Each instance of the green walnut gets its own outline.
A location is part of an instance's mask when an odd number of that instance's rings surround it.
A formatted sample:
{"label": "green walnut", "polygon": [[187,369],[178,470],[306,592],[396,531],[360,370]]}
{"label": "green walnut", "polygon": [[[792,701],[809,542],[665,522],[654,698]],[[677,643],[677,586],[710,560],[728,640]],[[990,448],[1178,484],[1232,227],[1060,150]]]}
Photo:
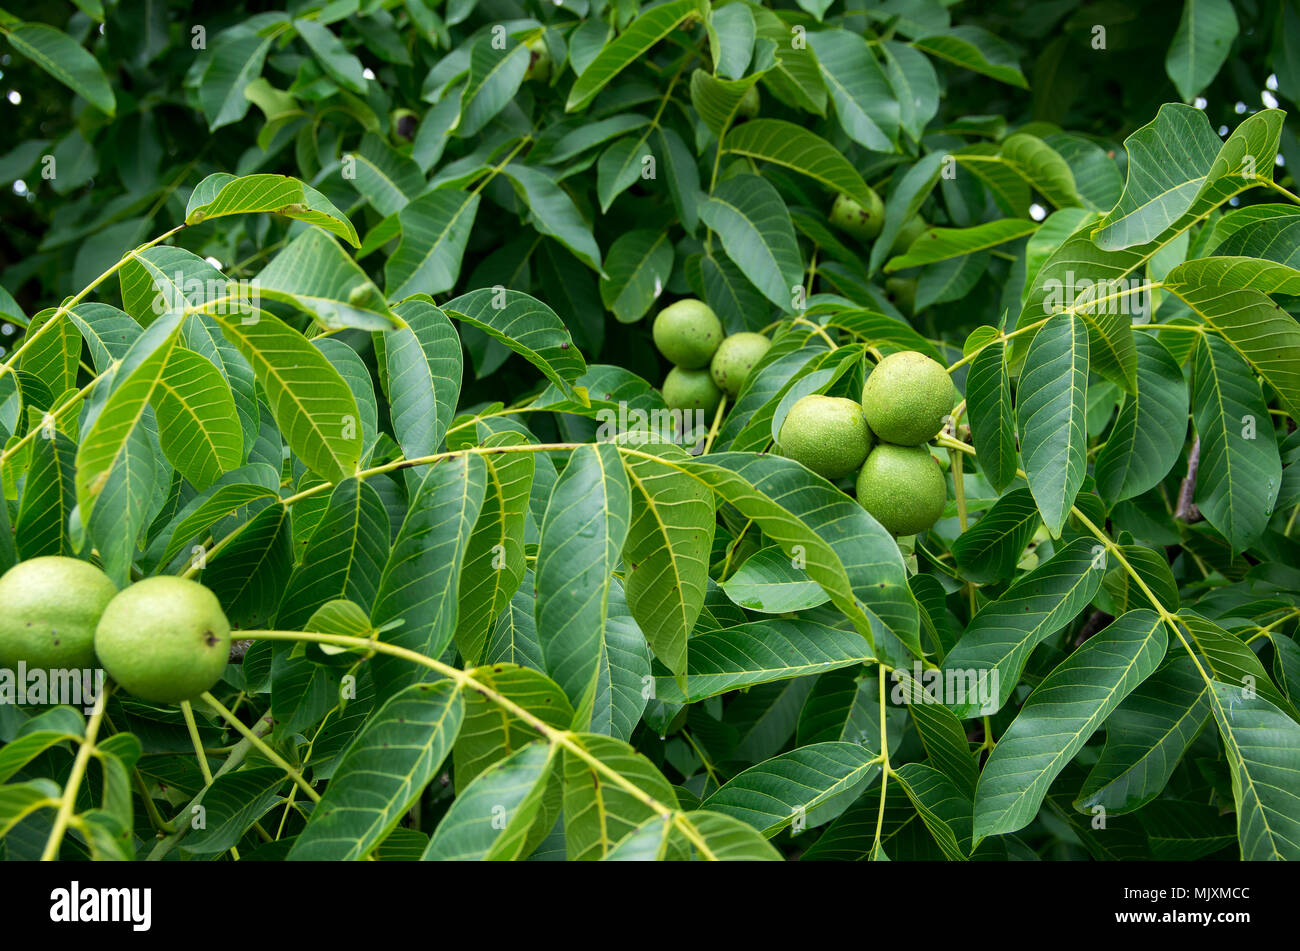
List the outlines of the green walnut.
{"label": "green walnut", "polygon": [[942,515],[947,493],[943,472],[928,450],[922,446],[898,446],[881,442],[868,456],[857,477],[856,488],[858,501],[883,527],[896,536],[917,534],[930,528]]}
{"label": "green walnut", "polygon": [[200,583],[174,576],[158,576],[139,581],[111,599],[101,617],[94,638],[95,651],[107,672],[119,685],[138,698],[157,703],[174,703],[192,699],[218,683],[225,669],[230,652],[230,626],[215,595]]}
{"label": "green walnut", "polygon": [[697,299],[684,299],[666,307],[657,314],[652,332],[655,345],[664,357],[677,366],[686,369],[698,369],[707,366],[724,337],[724,330],[716,315],[708,305]]}
{"label": "green walnut", "polygon": [[760,106],[760,96],[756,85],[752,85],[745,93],[738,107],[738,116],[745,118],[753,118],[758,114]]}
{"label": "green walnut", "polygon": [[928,229],[929,225],[919,214],[911,218],[903,224],[898,233],[891,249],[892,253],[898,255],[906,253],[912,244]]}
{"label": "green walnut", "polygon": [[94,664],[94,631],[107,604],[117,595],[117,588],[101,570],[88,562],[63,556],[42,556],[16,564],[0,577],[0,668],[15,669],[20,661],[32,668],[53,669],[87,668]]}
{"label": "green walnut", "polygon": [[539,36],[531,40],[526,41],[525,45],[530,52],[530,61],[525,73],[525,80],[531,79],[545,84],[549,79],[551,74],[552,61],[549,50],[543,38]]}
{"label": "green walnut", "polygon": [[675,367],[669,371],[662,387],[662,393],[665,403],[669,409],[680,410],[701,410],[707,414],[715,412],[722,398],[722,392],[715,383],[709,371],[705,369],[685,369],[681,367]]}
{"label": "green walnut", "polygon": [[915,312],[915,301],[918,284],[916,280],[911,278],[891,277],[886,280],[885,285],[886,295],[902,314],[910,316]]}
{"label": "green walnut", "polygon": [[780,453],[828,479],[834,481],[850,474],[862,464],[872,447],[873,437],[861,407],[852,400],[822,395],[807,395],[794,403],[782,424],[778,441]]}
{"label": "green walnut", "polygon": [[736,397],[755,365],[771,348],[771,341],[760,333],[742,332],[726,337],[713,356],[710,367],[712,377],[717,386],[730,397]]}
{"label": "green walnut", "polygon": [[874,191],[868,188],[868,192],[871,200],[865,208],[857,201],[843,194],[838,195],[831,210],[830,223],[837,228],[862,242],[870,241],[880,233],[884,219],[884,210],[882,201]]}
{"label": "green walnut", "polygon": [[862,406],[866,419],[872,430],[882,441],[902,446],[919,446],[934,438],[940,431],[955,402],[956,392],[949,375],[943,366],[923,354],[912,350],[887,355],[871,372],[863,389]]}

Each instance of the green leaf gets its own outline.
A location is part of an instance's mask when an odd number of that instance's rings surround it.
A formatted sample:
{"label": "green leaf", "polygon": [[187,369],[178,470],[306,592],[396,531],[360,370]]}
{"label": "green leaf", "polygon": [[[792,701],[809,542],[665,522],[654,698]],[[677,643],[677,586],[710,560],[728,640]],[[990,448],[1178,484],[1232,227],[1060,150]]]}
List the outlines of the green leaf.
{"label": "green leaf", "polygon": [[1300,796],[1297,792],[1296,774],[1300,772],[1300,725],[1262,697],[1243,695],[1241,688],[1224,684],[1216,680],[1211,683],[1213,712],[1228,760],[1237,815],[1237,830],[1243,861],[1300,859]]}
{"label": "green leaf", "polygon": [[460,792],[437,826],[422,857],[426,860],[453,861],[486,860],[512,860],[525,857],[553,825],[559,806],[558,767],[560,759],[557,747],[539,741],[528,744],[487,768]]}
{"label": "green leaf", "polygon": [[7,781],[24,767],[28,763],[53,746],[68,741],[80,741],[84,733],[84,727],[75,733],[62,730],[32,729],[8,743],[0,752],[0,781]]}
{"label": "green leaf", "polygon": [[280,597],[276,623],[283,629],[300,630],[320,608],[335,600],[345,599],[369,610],[379,588],[381,575],[389,554],[389,518],[379,494],[367,483],[350,478],[338,484],[330,494],[327,506],[301,553],[300,559]]}
{"label": "green leaf", "polygon": [[913,141],[919,141],[925,127],[938,111],[940,98],[938,77],[929,58],[909,45],[893,40],[879,44],[885,59],[885,70],[898,105],[900,126]]}
{"label": "green leaf", "polygon": [[445,680],[434,683],[415,683],[391,697],[370,719],[347,747],[323,795],[287,856],[291,860],[360,860],[372,852],[410,808],[446,758],[459,731],[464,711],[460,686]]}
{"label": "green leaf", "polygon": [[778,14],[759,5],[750,5],[757,29],[756,52],[759,58],[756,65],[773,64],[763,75],[764,84],[779,100],[792,108],[822,116],[826,115],[827,93],[815,53],[805,43],[796,43],[794,25]]}
{"label": "green leaf", "polygon": [[[1202,308],[1214,313],[1229,310],[1217,304],[1217,297],[1230,290],[1243,289],[1257,290],[1265,294],[1300,294],[1300,271],[1293,267],[1262,258],[1221,256],[1212,256],[1183,262],[1171,269],[1164,279],[1163,288],[1174,292],[1182,283],[1210,295],[1212,289],[1216,292],[1207,301],[1212,307],[1197,307],[1198,313]],[[1234,233],[1234,238],[1247,229]],[[1182,295],[1186,303],[1186,289]]]}
{"label": "green leaf", "polygon": [[216,552],[203,571],[202,582],[215,593],[233,626],[247,628],[264,627],[270,622],[292,568],[293,554],[288,510],[282,505],[270,505],[260,510],[252,519],[229,536],[229,542]]}
{"label": "green leaf", "polygon": [[[1122,544],[1118,549],[1130,566],[1160,604],[1171,610],[1176,610],[1180,603],[1180,594],[1164,551],[1157,551],[1140,545]],[[1151,604],[1151,599],[1122,566],[1117,565],[1111,569],[1103,580],[1103,588],[1113,601],[1115,614],[1136,607],[1144,607]]]}
{"label": "green leaf", "polygon": [[649,129],[638,136],[628,135],[616,141],[601,154],[597,166],[597,194],[602,214],[607,213],[610,207],[619,196],[639,180],[646,177],[648,167],[646,160],[653,157],[647,142]]}
{"label": "green leaf", "polygon": [[769,838],[796,821],[798,830],[815,827],[834,819],[860,794],[880,770],[879,755],[868,748],[858,744],[832,741],[805,746],[778,756],[743,771],[702,803],[702,808],[732,816],[754,827]]}
{"label": "green leaf", "polygon": [[649,699],[652,682],[650,652],[644,635],[630,612],[622,585],[614,578],[610,588],[608,611],[597,669],[597,673],[590,724],[591,731],[630,741],[640,721]]}
{"label": "green leaf", "polygon": [[1216,805],[1167,799],[1154,803],[1142,812],[1141,819],[1153,855],[1160,860],[1190,861],[1211,855],[1231,845],[1236,837],[1235,826],[1230,816],[1223,815]]}
{"label": "green leaf", "polygon": [[633,452],[648,453],[672,460],[687,459],[686,453],[671,444],[631,446],[627,448],[621,456],[631,491],[630,520],[623,551],[624,583],[628,605],[655,656],[677,675],[686,672],[688,643],[704,603],[708,577],[709,556],[716,525],[712,494],[694,478]]}
{"label": "green leaf", "polygon": [[888,315],[869,309],[836,309],[826,320],[826,326],[841,328],[858,337],[865,343],[872,346],[887,344],[899,349],[914,349],[938,361],[944,359],[932,343],[905,323]]}
{"label": "green leaf", "polygon": [[1281,485],[1281,463],[1267,407],[1258,384],[1244,360],[1223,339],[1207,334],[1199,338],[1194,357],[1192,410],[1195,429],[1201,441],[1201,454],[1194,500],[1205,518],[1229,540],[1235,552],[1249,548],[1264,532]]}
{"label": "green leaf", "polygon": [[1229,54],[1238,31],[1238,23],[1231,0],[1185,0],[1183,12],[1165,61],[1166,71],[1185,102],[1189,102],[1210,84]]}
{"label": "green leaf", "polygon": [[915,40],[912,45],[925,52],[1004,83],[1024,89],[1030,88],[1020,68],[1013,49],[1002,40],[980,27],[968,25],[962,25]]}
{"label": "green leaf", "polygon": [[920,277],[913,307],[913,314],[919,313],[933,304],[964,299],[974,287],[987,268],[990,258],[989,252],[978,252],[974,254],[948,260],[927,268]]}
{"label": "green leaf", "polygon": [[1111,504],[1138,496],[1160,483],[1177,460],[1185,439],[1188,413],[1188,393],[1181,369],[1167,349],[1151,334],[1136,334],[1138,386],[1136,395],[1127,396],[1106,442],[1097,456],[1095,470],[1098,493]]}
{"label": "green leaf", "polygon": [[997,712],[1011,696],[1033,648],[1071,621],[1094,598],[1105,570],[1105,550],[1088,538],[1078,538],[1058,550],[1052,558],[1013,582],[999,598],[984,605],[972,619],[955,647],[944,657],[943,670],[955,693],[944,700],[961,718]]}
{"label": "green leaf", "polygon": [[[385,565],[370,617],[377,629],[401,620],[384,638],[389,642],[432,658],[440,657],[452,641],[457,623],[458,587],[471,534],[483,502],[486,483],[486,465],[479,455],[447,458],[430,467],[412,501]],[[373,662],[376,686],[381,696],[410,682],[424,671],[399,658],[379,656]]]}
{"label": "green leaf", "polygon": [[41,778],[18,783],[11,783],[0,786],[0,837],[4,836],[15,826],[29,815],[40,809],[48,807],[56,810],[61,802],[62,789],[52,780]]}
{"label": "green leaf", "polygon": [[4,35],[18,52],[35,63],[43,70],[108,116],[114,116],[116,107],[115,96],[108,80],[95,57],[64,32],[42,23],[23,23],[4,30]]}
{"label": "green leaf", "polygon": [[245,833],[272,808],[285,800],[278,793],[287,780],[283,770],[274,766],[262,766],[240,770],[217,777],[201,794],[201,805],[204,824],[181,842],[184,852],[206,855],[216,855],[237,846]]}
{"label": "green leaf", "polygon": [[972,442],[982,471],[994,488],[1000,491],[1012,482],[1016,475],[1017,461],[1015,434],[1015,420],[1012,407],[1009,374],[1005,357],[1005,344],[1000,341],[981,350],[972,363],[966,382],[966,395]]}
{"label": "green leaf", "polygon": [[1164,104],[1155,119],[1126,138],[1125,148],[1129,156],[1128,177],[1121,200],[1097,225],[1091,233],[1096,246],[1104,250],[1120,250],[1151,241],[1189,210],[1204,185],[1208,182],[1223,143],[1215,133],[1203,111],[1182,104]]}
{"label": "green leaf", "polygon": [[555,238],[587,266],[601,274],[602,269],[600,252],[589,226],[570,197],[551,176],[542,170],[517,163],[510,163],[502,172],[511,182],[520,198],[529,208],[531,223],[538,232]]}
{"label": "green leaf", "polygon": [[1300,714],[1274,684],[1256,653],[1245,641],[1191,610],[1183,609],[1178,612],[1178,620],[1187,638],[1195,647],[1204,666],[1218,682],[1250,692],[1256,693],[1300,722]]}
{"label": "green leaf", "polygon": [[959,790],[947,776],[928,764],[913,762],[904,764],[897,771],[897,778],[908,798],[946,858],[953,861],[965,861],[969,855],[972,840],[971,797]]}
{"label": "green leaf", "polygon": [[217,315],[224,335],[251,364],[277,424],[293,452],[312,472],[335,482],[355,473],[361,455],[362,437],[356,400],[348,386],[323,354],[299,333],[264,311],[254,321],[246,322],[233,315]]}
{"label": "green leaf", "polygon": [[689,664],[683,689],[671,678],[657,677],[655,698],[674,703],[694,702],[736,689],[793,678],[859,664],[873,659],[869,647],[860,635],[807,620],[772,619],[698,633],[690,642]]}
{"label": "green leaf", "polygon": [[261,174],[236,177],[227,173],[214,173],[205,177],[194,189],[187,204],[185,218],[187,225],[227,215],[263,212],[272,212],[316,225],[359,247],[357,234],[349,219],[320,192],[296,179],[281,175]]}
{"label": "green leaf", "polygon": [[605,854],[605,860],[616,861],[661,860],[668,857],[685,859],[692,856],[720,861],[779,861],[783,857],[766,839],[751,826],[728,815],[693,809],[683,814],[683,820],[693,828],[695,834],[689,839],[665,817],[657,816],[646,821]]}
{"label": "green leaf", "polygon": [[164,366],[151,400],[156,414],[160,444],[169,461],[197,489],[206,489],[224,473],[236,468],[243,460],[243,435],[230,387],[221,372],[208,360],[190,350],[176,349]]}
{"label": "green leaf", "polygon": [[107,487],[113,471],[128,455],[131,436],[147,411],[149,402],[158,388],[165,366],[179,345],[179,317],[172,316],[153,323],[137,340],[116,372],[115,379],[119,381],[77,448],[76,481],[77,500],[83,524],[88,524],[97,500]]}
{"label": "green leaf", "polygon": [[496,31],[489,31],[481,36],[473,45],[470,56],[469,75],[461,94],[461,108],[460,119],[454,131],[460,138],[469,138],[478,134],[516,95],[528,69],[531,55],[528,47],[521,42],[503,46],[498,45]]}
{"label": "green leaf", "polygon": [[1020,219],[1008,218],[960,229],[940,228],[928,228],[903,255],[890,259],[883,269],[887,273],[933,263],[991,248],[1032,234],[1039,226],[1034,222]]}
{"label": "green leaf", "polygon": [[617,568],[631,518],[630,488],[617,450],[609,444],[595,444],[575,450],[551,493],[541,530],[536,569],[536,621],[547,672],[563,687],[577,713],[577,724],[585,727],[591,715],[597,672],[604,644],[613,571]]}
{"label": "green leaf", "polygon": [[69,520],[76,502],[75,473],[76,446],[62,433],[56,430],[47,435],[43,432],[33,441],[24,484],[12,530],[12,537],[18,556],[23,560],[49,555],[72,555],[74,550],[69,534]]}
{"label": "green leaf", "polygon": [[[509,452],[486,455],[487,477],[484,502],[468,544],[460,582],[458,616],[455,639],[462,656],[471,662],[480,662],[494,622],[519,587],[525,572],[524,536],[528,501],[533,482],[535,459],[532,453]],[[493,435],[483,442],[484,447],[522,444],[525,438],[518,433],[504,432]]]}
{"label": "green leaf", "polygon": [[1075,799],[1074,808],[1086,813],[1101,805],[1108,813],[1121,814],[1134,811],[1157,797],[1166,787],[1182,757],[1210,717],[1209,688],[1197,670],[1193,657],[1185,656],[1175,658],[1136,689],[1106,718],[1106,744]]}
{"label": "green leaf", "polygon": [[778,546],[768,546],[750,556],[731,577],[719,584],[737,606],[762,613],[779,614],[815,607],[827,602],[830,596],[803,571],[792,566],[791,561]]}
{"label": "green leaf", "polygon": [[1081,320],[1071,313],[1053,315],[1036,333],[1030,345],[1016,393],[1016,411],[1026,478],[1051,536],[1058,538],[1086,473],[1086,395],[1089,364],[1089,341]]}
{"label": "green leaf", "polygon": [[384,217],[395,214],[425,190],[425,176],[414,160],[395,151],[377,134],[370,132],[363,137],[357,150],[344,156],[343,163],[344,178]]}
{"label": "green leaf", "polygon": [[110,305],[93,302],[82,303],[69,309],[68,317],[76,327],[89,348],[96,373],[107,372],[113,360],[121,360],[142,331],[142,327],[127,314]]}
{"label": "green leaf", "polygon": [[848,196],[865,207],[871,204],[871,193],[861,176],[849,161],[825,139],[794,123],[776,119],[754,119],[729,131],[722,143],[723,150],[786,167],[812,178],[825,186]]}
{"label": "green leaf", "polygon": [[419,458],[438,452],[456,408],[462,374],[461,344],[454,327],[443,311],[424,300],[414,299],[399,304],[395,310],[406,326],[384,332],[382,341],[393,432],[407,459]]}
{"label": "green leaf", "polygon": [[224,482],[197,496],[180,514],[174,525],[168,543],[160,560],[160,564],[169,564],[187,543],[216,525],[220,520],[252,502],[262,498],[273,498],[278,495],[272,486],[245,481],[253,471],[262,470],[268,481],[278,482],[278,473],[263,464],[255,463],[229,474]]}
{"label": "green leaf", "polygon": [[995,746],[981,774],[975,800],[974,839],[1014,832],[1028,825],[1037,814],[1050,785],[1123,699],[1156,670],[1165,653],[1167,641],[1162,619],[1149,609],[1125,613],[1068,656],[1039,684]]}
{"label": "green leaf", "polygon": [[[564,846],[569,861],[601,859],[626,834],[657,813],[652,807],[596,771],[575,753],[566,749],[564,757]],[[596,734],[576,733],[571,739],[590,755],[653,798],[657,802],[671,809],[677,808],[677,797],[673,788],[649,760],[624,742]]]}
{"label": "green leaf", "polygon": [[557,165],[572,159],[588,150],[632,131],[640,129],[651,123],[648,117],[636,113],[615,115],[596,121],[583,121],[555,141],[553,147],[545,148],[543,143],[535,144],[529,157],[546,165]]}
{"label": "green leaf", "polygon": [[417,293],[433,295],[443,293],[454,287],[459,276],[462,260],[479,205],[479,194],[450,189],[440,189],[425,194],[407,204],[398,212],[402,237],[398,246],[385,264],[385,278],[389,299],[400,300]]}
{"label": "green leaf", "polygon": [[[49,387],[53,396],[75,388],[82,340],[75,323],[66,315],[55,316],[57,311],[46,310],[36,315],[27,330],[27,339],[32,342],[23,352],[18,362],[19,369],[38,378]],[[48,322],[53,322],[53,326],[42,330]]]}
{"label": "green leaf", "polygon": [[754,18],[745,4],[732,4],[712,11],[711,20],[706,24],[710,33],[710,49],[716,72],[732,80],[741,79],[751,61],[756,33]]}
{"label": "green leaf", "polygon": [[936,152],[924,156],[907,171],[888,195],[885,204],[885,222],[881,232],[873,243],[869,261],[869,269],[872,274],[877,272],[888,256],[903,225],[919,212],[922,205],[939,180],[944,159],[944,154]]}
{"label": "green leaf", "polygon": [[245,96],[245,88],[260,75],[273,39],[271,35],[264,36],[244,25],[236,25],[220,33],[213,41],[211,51],[198,85],[198,97],[210,131],[240,121],[247,113],[252,102]]}
{"label": "green leaf", "polygon": [[586,402],[573,388],[572,383],[586,371],[586,362],[573,344],[570,333],[558,316],[547,305],[525,293],[507,289],[484,288],[459,296],[442,306],[448,315],[478,328],[521,355],[540,370],[546,378],[569,397],[581,403]]}
{"label": "green leaf", "polygon": [[366,95],[366,80],[363,74],[364,68],[359,60],[346,50],[341,40],[324,25],[314,20],[295,19],[293,25],[327,75],[342,87],[359,95]]}
{"label": "green leaf", "polygon": [[663,292],[672,271],[674,259],[673,247],[667,232],[644,229],[626,231],[617,238],[611,246],[605,260],[606,275],[600,279],[600,295],[605,307],[622,323],[633,323],[641,319]]}
{"label": "green leaf", "polygon": [[[514,713],[472,690],[466,697],[465,722],[454,751],[454,774],[457,794],[462,793],[482,772],[538,738],[538,733]],[[559,686],[539,671],[499,661],[490,666],[479,667],[469,671],[476,681],[533,715],[546,724],[557,729],[567,729],[573,721],[573,709]]]}
{"label": "green leaf", "polygon": [[801,286],[803,263],[788,210],[774,187],[759,176],[741,175],[722,182],[700,209],[700,219],[711,229],[718,233],[727,255],[766,297],[787,313],[793,309],[794,288]]}
{"label": "green leaf", "polygon": [[940,773],[944,775],[964,800],[967,813],[971,810],[979,773],[976,757],[971,753],[970,744],[961,722],[933,691],[935,684],[927,688],[923,683],[932,677],[937,680],[937,674],[923,674],[920,682],[901,669],[890,673],[895,685],[892,700],[906,703],[914,725],[929,758]]}
{"label": "green leaf", "polygon": [[312,315],[327,329],[355,328],[365,330],[383,330],[398,325],[398,320],[389,308],[382,294],[356,262],[326,232],[313,228],[305,231],[276,256],[259,274],[254,285],[256,291],[273,299],[286,302]]}
{"label": "green leaf", "polygon": [[902,644],[895,644],[893,635],[919,653],[919,610],[907,584],[901,555],[892,537],[858,505],[825,481],[789,459],[740,453],[721,453],[680,464],[761,528],[791,559],[798,556],[805,562],[808,575],[830,593],[831,599],[884,660],[902,661]]}
{"label": "green leaf", "polygon": [[[1294,419],[1300,419],[1300,327],[1294,317],[1282,310],[1258,289],[1228,290],[1229,285],[1213,287],[1166,283],[1166,287],[1204,320],[1207,326],[1218,332],[1279,396],[1283,406]],[[1178,267],[1173,273],[1186,270]]]}
{"label": "green leaf", "polygon": [[1028,543],[1036,532],[1040,522],[1038,511],[1031,492],[1025,488],[1017,488],[1000,497],[982,518],[960,535],[952,544],[953,555],[963,577],[978,584],[987,584],[1011,577]]}
{"label": "green leaf", "polygon": [[602,48],[595,58],[579,75],[566,100],[565,111],[572,112],[584,108],[615,76],[632,63],[642,58],[647,51],[679,26],[685,19],[700,14],[700,4],[695,0],[675,0],[644,11],[617,37]]}
{"label": "green leaf", "polygon": [[695,69],[691,75],[690,94],[691,102],[704,125],[716,136],[722,136],[736,119],[745,96],[757,83],[760,78],[756,75],[733,81],[718,78],[701,69]]}
{"label": "green leaf", "polygon": [[1072,171],[1063,157],[1038,137],[1024,133],[1017,133],[1007,137],[1001,144],[1001,155],[1006,162],[1045,198],[1058,208],[1078,206],[1082,203],[1077,191]]}
{"label": "green leaf", "polygon": [[884,72],[861,35],[842,29],[809,32],[807,39],[815,54],[817,63],[835,109],[837,121],[847,136],[869,150],[879,152],[894,152],[900,118],[900,106]]}

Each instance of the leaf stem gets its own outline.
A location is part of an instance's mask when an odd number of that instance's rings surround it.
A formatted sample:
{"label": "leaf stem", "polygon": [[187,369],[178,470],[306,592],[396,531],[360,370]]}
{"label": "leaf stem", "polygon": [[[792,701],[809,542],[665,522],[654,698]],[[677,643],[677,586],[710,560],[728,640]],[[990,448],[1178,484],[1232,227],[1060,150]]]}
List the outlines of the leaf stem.
{"label": "leaf stem", "polygon": [[52,861],[57,859],[59,848],[75,808],[76,796],[91,756],[95,749],[95,741],[105,714],[108,690],[101,690],[88,722],[85,735],[82,740],[62,795],[57,813],[42,855],[41,861]]}
{"label": "leaf stem", "polygon": [[701,455],[706,455],[708,454],[717,435],[727,406],[727,396],[724,394],[721,398],[720,402],[709,430],[707,434]]}
{"label": "leaf stem", "polygon": [[160,243],[184,228],[184,224],[173,228],[157,237],[127,253],[77,294],[63,303],[35,332],[26,334],[22,344],[17,347],[0,366],[0,378],[7,371],[11,371],[23,353],[32,344],[50,327],[55,324],[60,317],[65,315],[101,283],[110,277],[139,253]]}
{"label": "leaf stem", "polygon": [[[224,720],[265,757],[274,764],[284,770],[313,802],[319,802],[321,797],[302,775],[300,771],[286,761],[214,697],[206,691],[200,697],[219,714]],[[246,638],[247,632],[242,632]]]}
{"label": "leaf stem", "polygon": [[191,704],[188,700],[182,702],[180,706],[196,755],[205,786],[211,785],[213,778],[198,731]]}
{"label": "leaf stem", "polygon": [[887,798],[887,783],[892,770],[889,758],[888,747],[886,708],[886,697],[887,693],[885,664],[878,664],[880,739],[880,757],[882,766],[880,799],[872,851],[873,856],[879,851]]}
{"label": "leaf stem", "polygon": [[[464,689],[472,690],[521,720],[552,743],[560,746],[656,813],[670,820],[695,847],[703,858],[713,861],[717,858],[698,831],[681,810],[662,803],[585,749],[571,730],[558,730],[465,671],[411,650],[377,640],[351,636],[308,632],[252,630],[240,632],[243,637],[258,640],[307,641],[355,648],[402,658],[425,667],[455,681]],[[278,764],[295,774],[290,766],[277,758]],[[313,790],[309,790],[313,798],[318,798]]]}

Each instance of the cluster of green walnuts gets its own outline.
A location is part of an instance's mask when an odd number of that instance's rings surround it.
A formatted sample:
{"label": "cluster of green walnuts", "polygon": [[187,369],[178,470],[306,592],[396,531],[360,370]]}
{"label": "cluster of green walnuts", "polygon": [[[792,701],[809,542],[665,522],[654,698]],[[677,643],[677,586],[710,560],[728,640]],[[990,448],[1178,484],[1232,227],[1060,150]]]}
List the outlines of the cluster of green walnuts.
{"label": "cluster of green walnuts", "polygon": [[867,377],[860,402],[845,398],[813,394],[801,398],[791,407],[779,431],[777,451],[835,483],[856,473],[855,488],[858,501],[887,530],[899,537],[927,531],[941,516],[948,496],[944,473],[926,444],[940,433],[952,409],[957,393],[945,368],[920,352],[904,351],[884,356]]}
{"label": "cluster of green walnuts", "polygon": [[99,663],[118,685],[140,699],[157,703],[175,703],[197,697],[221,679],[230,653],[230,625],[215,595],[201,583],[179,577],[161,576],[144,579],[120,591],[105,573],[87,561],[64,556],[41,556],[19,563],[0,576],[0,668],[16,669],[21,662],[31,669],[87,669]]}
{"label": "cluster of green walnuts", "polygon": [[[944,472],[926,445],[940,433],[954,406],[956,390],[944,366],[916,351],[900,351],[883,357],[867,377],[860,401],[812,393],[795,402],[781,424],[775,450],[834,483],[856,474],[855,489],[858,501],[894,536],[914,535],[931,527],[941,516],[948,496]],[[657,349],[674,364],[663,383],[662,394],[669,409],[716,411],[724,393],[733,399],[772,344],[764,335],[746,332],[726,336],[716,314],[699,299],[683,299],[659,311],[652,328]]]}
{"label": "cluster of green walnuts", "polygon": [[662,396],[669,409],[715,413],[724,393],[731,399],[737,396],[749,373],[771,346],[771,341],[760,333],[747,332],[725,335],[721,322],[708,305],[696,299],[685,299],[665,307],[656,317],[652,332],[655,344],[663,356],[674,364],[662,385]]}

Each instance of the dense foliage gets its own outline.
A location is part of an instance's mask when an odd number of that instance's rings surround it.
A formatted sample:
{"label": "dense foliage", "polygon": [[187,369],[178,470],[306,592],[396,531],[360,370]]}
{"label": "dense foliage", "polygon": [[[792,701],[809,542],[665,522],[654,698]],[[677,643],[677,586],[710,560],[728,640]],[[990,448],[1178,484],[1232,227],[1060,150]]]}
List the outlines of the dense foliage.
{"label": "dense foliage", "polygon": [[[0,11],[1,181],[0,570],[49,554],[93,560],[119,588],[162,574],[199,580],[216,595],[237,639],[221,682],[179,707],[112,689],[103,703],[0,677],[0,853],[6,858],[661,858],[950,859],[1300,858],[1300,416],[1300,202],[1288,173],[1300,151],[1283,107],[1300,104],[1300,15],[1291,3],[939,1],[340,0],[259,11],[254,5],[76,1]],[[929,451],[943,462],[948,500],[933,529],[896,539],[855,500],[853,476],[831,483],[773,447],[792,404],[813,393],[859,400],[873,366],[893,351],[918,351],[948,367],[960,401]],[[729,332],[760,331],[773,341],[735,396],[701,417],[666,413],[652,317],[683,297],[705,300]],[[883,198],[880,232],[864,239],[830,216],[839,195],[868,207]]]}

